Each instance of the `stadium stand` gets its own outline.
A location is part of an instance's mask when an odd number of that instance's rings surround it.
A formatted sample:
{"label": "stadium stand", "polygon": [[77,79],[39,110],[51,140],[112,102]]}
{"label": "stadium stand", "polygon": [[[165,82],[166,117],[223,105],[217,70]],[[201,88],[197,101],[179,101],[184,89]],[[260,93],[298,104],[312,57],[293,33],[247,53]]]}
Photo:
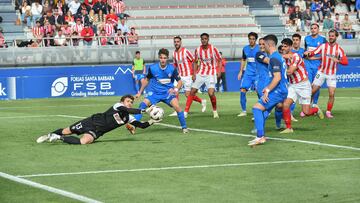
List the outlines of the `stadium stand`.
{"label": "stadium stand", "polygon": [[17,38],[17,37],[21,37],[24,36],[23,27],[22,25],[15,25],[15,23],[18,17],[15,11],[14,6],[11,0],[0,0],[0,15],[3,19],[3,21],[0,25],[1,28],[3,29],[5,38],[7,42]]}

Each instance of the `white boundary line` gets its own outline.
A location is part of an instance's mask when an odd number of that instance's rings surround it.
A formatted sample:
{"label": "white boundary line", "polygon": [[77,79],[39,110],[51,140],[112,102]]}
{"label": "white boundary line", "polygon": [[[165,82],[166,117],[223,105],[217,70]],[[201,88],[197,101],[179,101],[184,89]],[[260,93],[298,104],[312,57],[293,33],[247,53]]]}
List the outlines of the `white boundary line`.
{"label": "white boundary line", "polygon": [[93,171],[74,172],[58,173],[37,174],[27,175],[18,175],[17,177],[25,178],[38,177],[58,176],[73,175],[94,174],[113,173],[136,172],[157,171],[170,170],[191,169],[208,168],[231,167],[245,166],[264,165],[286,164],[297,163],[307,163],[322,162],[341,161],[345,161],[360,160],[360,157],[356,157],[354,158],[341,158],[323,159],[301,160],[276,161],[268,162],[255,162],[243,163],[223,164],[203,165],[181,166],[162,167],[156,168],[150,168],[128,169],[109,170]]}
{"label": "white boundary line", "polygon": [[91,203],[101,203],[101,202],[87,197],[70,192],[52,187],[35,182],[18,177],[11,175],[6,173],[0,172],[0,177],[26,185],[44,190],[48,191],[49,192],[64,196],[73,199],[78,200],[82,202]]}
{"label": "white boundary line", "polygon": [[45,117],[58,116],[56,115],[35,115],[29,116],[23,115],[25,116],[4,116],[0,117],[0,119],[14,119],[29,118],[40,118]]}

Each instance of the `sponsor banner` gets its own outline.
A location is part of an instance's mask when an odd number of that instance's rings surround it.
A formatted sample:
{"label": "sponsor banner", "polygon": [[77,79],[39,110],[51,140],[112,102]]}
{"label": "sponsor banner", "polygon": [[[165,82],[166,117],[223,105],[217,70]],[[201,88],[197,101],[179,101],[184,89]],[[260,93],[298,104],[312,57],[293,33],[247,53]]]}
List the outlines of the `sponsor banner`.
{"label": "sponsor banner", "polygon": [[0,100],[15,99],[16,99],[16,78],[14,77],[8,77],[6,78],[0,78]]}

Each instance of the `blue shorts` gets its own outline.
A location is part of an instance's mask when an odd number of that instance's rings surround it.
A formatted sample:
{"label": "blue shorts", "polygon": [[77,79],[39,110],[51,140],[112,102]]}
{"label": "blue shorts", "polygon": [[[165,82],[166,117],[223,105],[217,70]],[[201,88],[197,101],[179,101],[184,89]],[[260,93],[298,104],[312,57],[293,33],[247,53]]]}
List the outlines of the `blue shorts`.
{"label": "blue shorts", "polygon": [[311,64],[309,61],[310,60],[304,60],[306,71],[307,71],[309,80],[312,85],[313,80],[314,80],[318,70],[318,66],[316,65]]}
{"label": "blue shorts", "polygon": [[256,87],[257,75],[252,75],[246,74],[246,70],[245,72],[242,78],[241,77],[240,89],[244,89],[248,90],[252,87]]}
{"label": "blue shorts", "polygon": [[169,106],[172,107],[172,105],[170,104],[172,100],[176,98],[176,96],[175,94],[165,93],[158,93],[150,91],[151,92],[146,92],[145,97],[147,99],[150,101],[151,105],[155,105],[160,102],[164,102],[165,103]]}
{"label": "blue shorts", "polygon": [[268,96],[269,100],[267,103],[264,103],[261,97],[258,101],[261,105],[265,107],[266,110],[270,110],[275,107],[278,103],[282,103],[287,97],[287,93],[279,93],[275,91],[271,91]]}
{"label": "blue shorts", "polygon": [[257,84],[256,89],[259,96],[260,98],[263,94],[263,91],[262,93],[263,89],[267,86],[265,83],[258,81],[257,80]]}
{"label": "blue shorts", "polygon": [[145,76],[144,74],[143,74],[135,74],[135,80],[140,80],[146,77]]}

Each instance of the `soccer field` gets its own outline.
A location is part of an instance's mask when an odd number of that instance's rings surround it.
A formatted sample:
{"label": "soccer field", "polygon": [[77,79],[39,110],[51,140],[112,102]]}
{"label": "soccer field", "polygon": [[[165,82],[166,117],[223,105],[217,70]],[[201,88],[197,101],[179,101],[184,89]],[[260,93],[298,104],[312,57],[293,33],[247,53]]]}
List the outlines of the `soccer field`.
{"label": "soccer field", "polygon": [[[35,141],[37,137],[59,128],[68,126],[76,121],[95,113],[105,111],[117,101],[118,97],[69,98],[7,101],[0,101],[0,130],[1,134],[0,149],[0,172],[28,180],[33,184],[38,183],[47,189],[51,188],[53,192],[36,188],[0,177],[0,202],[77,202],[79,198],[89,202],[268,202],[360,202],[360,141],[359,137],[360,125],[360,89],[338,89],[333,114],[335,118],[321,120],[317,117],[299,118],[300,105],[297,105],[295,117],[300,120],[293,123],[295,134],[282,135],[276,130],[273,113],[266,123],[267,135],[270,139],[263,145],[252,148],[246,145],[253,136],[250,132],[253,127],[250,115],[241,118],[236,116],[239,112],[239,93],[217,93],[219,119],[213,119],[209,101],[206,113],[200,113],[201,105],[193,103],[187,122],[190,134],[182,134],[176,117],[165,117],[161,123],[144,130],[138,129],[136,135],[130,135],[125,128],[119,128],[98,139],[96,143],[85,146],[68,145],[60,142],[37,144]],[[323,89],[320,98],[320,106],[325,111],[327,99],[327,90]],[[248,113],[257,99],[252,92],[248,97]],[[166,115],[173,113],[170,108],[160,105],[165,108]],[[199,96],[208,100],[208,95],[204,94]],[[185,102],[184,97],[180,98],[183,107]],[[65,193],[70,191],[74,196]]]}

